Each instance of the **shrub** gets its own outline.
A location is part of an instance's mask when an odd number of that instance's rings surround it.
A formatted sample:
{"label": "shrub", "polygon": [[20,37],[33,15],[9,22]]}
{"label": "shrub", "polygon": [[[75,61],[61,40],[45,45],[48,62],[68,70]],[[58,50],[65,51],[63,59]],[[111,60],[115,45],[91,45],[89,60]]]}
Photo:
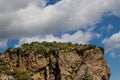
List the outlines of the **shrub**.
{"label": "shrub", "polygon": [[5,51],[8,52],[12,52],[13,50],[13,48],[9,48]]}
{"label": "shrub", "polygon": [[87,51],[85,50],[91,49],[96,47],[96,45],[95,45],[89,44],[91,45],[85,45],[79,50],[82,52]]}
{"label": "shrub", "polygon": [[15,69],[12,74],[13,74],[13,75],[15,79],[16,80],[32,80],[31,77],[26,73],[28,72],[22,72],[16,69]]}
{"label": "shrub", "polygon": [[5,72],[11,69],[7,66],[1,66],[0,69],[0,73],[1,71],[5,71]]}

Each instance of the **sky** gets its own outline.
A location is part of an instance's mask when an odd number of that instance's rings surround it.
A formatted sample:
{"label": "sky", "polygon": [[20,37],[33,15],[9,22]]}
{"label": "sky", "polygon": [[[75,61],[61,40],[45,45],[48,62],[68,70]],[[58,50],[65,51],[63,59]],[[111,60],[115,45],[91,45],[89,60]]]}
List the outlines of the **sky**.
{"label": "sky", "polygon": [[19,46],[24,43],[30,43],[33,41],[40,41],[38,42],[46,41],[50,42],[54,41],[63,42],[69,42],[83,44],[95,44],[104,48],[105,50],[105,58],[107,61],[111,69],[111,79],[109,80],[120,80],[120,71],[119,67],[120,65],[120,0],[11,0],[0,0],[0,53],[4,52],[7,48],[11,47],[15,47]]}

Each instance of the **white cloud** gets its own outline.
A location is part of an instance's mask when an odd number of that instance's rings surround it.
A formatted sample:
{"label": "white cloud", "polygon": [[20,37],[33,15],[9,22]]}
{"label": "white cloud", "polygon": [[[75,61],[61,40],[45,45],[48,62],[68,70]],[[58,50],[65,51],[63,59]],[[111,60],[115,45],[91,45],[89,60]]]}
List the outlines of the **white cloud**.
{"label": "white cloud", "polygon": [[48,0],[38,0],[38,4],[39,2],[38,6],[43,7],[47,6],[45,5],[50,1]]}
{"label": "white cloud", "polygon": [[7,47],[7,40],[1,39],[0,40],[0,47],[5,48]]}
{"label": "white cloud", "polygon": [[76,43],[80,43],[84,44],[89,42],[90,41],[92,37],[92,33],[88,32],[77,31],[76,33],[72,34],[63,34],[63,35],[59,37],[51,35],[46,35],[45,37],[35,36],[36,37],[22,38],[20,39],[19,44],[20,45],[24,43],[30,43],[34,41],[42,42],[43,41],[54,42],[52,41],[63,42],[69,42]]}
{"label": "white cloud", "polygon": [[118,7],[118,10],[114,10],[111,15],[119,16],[120,18],[120,9]]}
{"label": "white cloud", "polygon": [[114,34],[108,38],[106,38],[101,42],[103,43],[106,50],[107,51],[105,52],[110,54],[110,57],[115,58],[119,58],[120,56],[119,51],[120,53],[120,30],[119,32]]}
{"label": "white cloud", "polygon": [[115,49],[119,50],[120,48],[120,30],[119,32],[114,34],[110,37],[109,38],[105,38],[102,42],[105,46],[105,47],[107,50],[107,52],[114,51]]}
{"label": "white cloud", "polygon": [[[76,30],[87,27],[93,25],[101,21],[103,15],[108,12],[110,12],[117,11],[120,6],[120,0],[108,0],[110,1],[102,0],[75,0],[77,1],[71,0],[62,0],[57,3],[53,5],[49,5],[45,7],[44,7],[47,2],[47,0],[40,0],[42,1],[36,0],[19,0],[21,1],[15,0],[12,1],[8,0],[0,0],[0,39],[19,38],[37,36],[35,35],[44,36],[51,34],[67,32],[72,30]],[[39,4],[41,3],[43,7],[40,7]],[[6,5],[4,4],[9,3]]]}
{"label": "white cloud", "polygon": [[[14,25],[12,26],[16,26],[18,25],[22,26],[24,30],[23,32],[25,33],[27,31],[28,33],[28,30],[26,29],[30,28],[29,33],[34,32],[42,34],[48,33],[49,34],[54,33],[60,31],[58,32],[63,32],[74,29],[82,28],[86,26],[95,24],[100,20],[102,16],[105,12],[110,11],[116,6],[117,6],[117,3],[112,0],[106,2],[106,1],[97,0],[89,1],[87,0],[83,1],[79,0],[75,1],[71,0],[63,0],[58,3],[54,5],[46,6],[48,7],[42,8],[42,9],[35,5],[30,5],[26,8],[18,11],[17,13],[18,19],[13,22]],[[42,32],[46,30],[47,28],[47,32]],[[110,6],[113,5],[113,7]],[[19,23],[20,22],[22,23]]]}
{"label": "white cloud", "polygon": [[33,3],[37,1],[38,0],[11,0],[13,1],[7,0],[0,0],[0,13],[13,12],[22,8],[26,8],[30,3]]}

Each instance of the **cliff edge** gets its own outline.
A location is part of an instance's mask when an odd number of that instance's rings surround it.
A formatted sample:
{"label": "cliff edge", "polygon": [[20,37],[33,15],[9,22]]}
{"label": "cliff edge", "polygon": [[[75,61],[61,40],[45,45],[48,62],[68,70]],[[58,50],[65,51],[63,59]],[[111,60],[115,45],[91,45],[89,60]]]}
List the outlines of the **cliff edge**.
{"label": "cliff edge", "polygon": [[105,59],[104,58],[104,49],[100,47],[96,47],[95,45],[85,45],[68,43],[52,42],[43,42],[41,43],[37,42],[33,42],[30,44],[24,44],[19,47],[15,48],[11,48],[7,49],[5,53],[0,54],[0,79],[3,80],[109,80],[110,76],[110,70],[108,65]]}

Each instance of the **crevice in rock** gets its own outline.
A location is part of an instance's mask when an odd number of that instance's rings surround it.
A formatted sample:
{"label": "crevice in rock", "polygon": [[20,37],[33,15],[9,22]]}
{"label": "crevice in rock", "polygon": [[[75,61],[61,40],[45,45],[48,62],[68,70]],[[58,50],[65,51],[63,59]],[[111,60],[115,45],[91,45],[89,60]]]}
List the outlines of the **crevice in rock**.
{"label": "crevice in rock", "polygon": [[61,80],[61,75],[60,70],[58,58],[59,60],[59,57],[57,53],[56,58],[55,69],[54,68],[53,72],[54,70],[55,80]]}

